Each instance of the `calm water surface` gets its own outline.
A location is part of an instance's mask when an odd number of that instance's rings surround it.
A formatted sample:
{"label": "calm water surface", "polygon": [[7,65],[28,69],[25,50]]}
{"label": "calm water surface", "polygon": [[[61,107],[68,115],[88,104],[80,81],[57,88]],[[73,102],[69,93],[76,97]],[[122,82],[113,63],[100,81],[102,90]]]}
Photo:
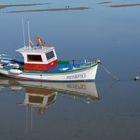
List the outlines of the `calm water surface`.
{"label": "calm water surface", "polygon": [[[44,140],[59,140],[63,139],[72,140],[83,140],[88,139],[103,140],[136,140],[140,139],[140,101],[140,81],[136,82],[132,80],[135,75],[140,75],[140,67],[139,63],[140,55],[140,20],[139,16],[140,10],[140,4],[139,0],[119,0],[105,1],[101,0],[75,1],[76,0],[66,1],[63,0],[59,2],[55,0],[51,1],[39,0],[30,1],[25,0],[17,1],[18,0],[10,1],[0,0],[0,53],[10,54],[16,57],[17,53],[14,51],[23,45],[21,21],[22,17],[26,20],[30,19],[31,29],[31,36],[33,40],[37,34],[44,38],[49,45],[55,45],[59,59],[65,59],[69,60],[76,59],[81,59],[85,58],[90,59],[99,58],[110,71],[120,79],[118,82],[114,80],[100,67],[98,72],[96,81],[93,85],[81,83],[56,85],[59,86],[54,88],[54,85],[47,85],[43,83],[32,83],[15,81],[0,76],[0,139],[9,140],[9,139],[16,140],[35,140],[39,139]],[[85,7],[89,9],[81,10],[80,7]],[[61,11],[55,11],[55,9],[61,9]],[[67,7],[74,9],[66,10]],[[26,3],[26,7],[22,5]],[[51,8],[51,12],[47,10]],[[39,4],[44,3],[44,5]]]}

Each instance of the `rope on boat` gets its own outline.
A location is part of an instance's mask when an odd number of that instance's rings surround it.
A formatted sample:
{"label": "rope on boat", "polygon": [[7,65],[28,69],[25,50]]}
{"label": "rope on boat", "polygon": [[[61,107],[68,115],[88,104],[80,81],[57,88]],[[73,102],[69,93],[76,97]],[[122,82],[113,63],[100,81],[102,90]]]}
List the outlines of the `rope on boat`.
{"label": "rope on boat", "polygon": [[109,75],[114,79],[118,81],[120,81],[120,79],[115,75],[111,72],[101,63],[100,63],[102,67],[108,75]]}

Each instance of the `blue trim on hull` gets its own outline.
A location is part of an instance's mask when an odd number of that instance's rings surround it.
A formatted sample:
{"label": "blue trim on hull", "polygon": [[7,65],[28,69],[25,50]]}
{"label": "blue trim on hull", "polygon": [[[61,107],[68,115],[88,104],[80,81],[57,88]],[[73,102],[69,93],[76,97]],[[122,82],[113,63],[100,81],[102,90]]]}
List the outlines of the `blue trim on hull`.
{"label": "blue trim on hull", "polygon": [[86,80],[72,80],[74,81],[70,80],[65,81],[63,80],[64,81],[59,80],[61,81],[51,80],[44,80],[30,79],[23,80],[25,79],[22,80],[27,81],[34,81],[47,82],[53,82],[60,83],[58,82],[63,83],[70,83],[83,82],[94,82],[96,81],[92,79]]}

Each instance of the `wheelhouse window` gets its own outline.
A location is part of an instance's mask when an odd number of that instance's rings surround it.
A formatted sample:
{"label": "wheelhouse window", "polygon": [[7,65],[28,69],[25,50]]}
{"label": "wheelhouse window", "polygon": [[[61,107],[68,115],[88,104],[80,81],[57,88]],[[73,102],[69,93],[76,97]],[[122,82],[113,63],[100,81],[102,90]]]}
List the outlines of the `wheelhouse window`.
{"label": "wheelhouse window", "polygon": [[31,96],[30,94],[29,98],[29,102],[32,103],[43,103],[43,97],[37,96]]}
{"label": "wheelhouse window", "polygon": [[54,101],[56,96],[55,94],[51,96],[48,98],[48,103],[50,103]]}
{"label": "wheelhouse window", "polygon": [[27,55],[27,60],[29,61],[33,61],[42,62],[42,60],[41,55]]}
{"label": "wheelhouse window", "polygon": [[49,60],[55,57],[54,53],[55,52],[51,51],[47,53],[46,54],[47,60]]}

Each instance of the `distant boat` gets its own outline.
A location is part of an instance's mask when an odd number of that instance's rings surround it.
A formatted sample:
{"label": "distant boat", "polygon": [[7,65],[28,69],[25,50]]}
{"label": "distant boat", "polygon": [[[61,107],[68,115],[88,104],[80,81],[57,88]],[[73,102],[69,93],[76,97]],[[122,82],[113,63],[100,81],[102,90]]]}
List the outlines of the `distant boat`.
{"label": "distant boat", "polygon": [[19,60],[13,59],[7,56],[1,55],[0,58],[0,74],[10,77],[23,80],[35,80],[39,81],[56,82],[70,82],[91,81],[95,81],[98,65],[100,61],[90,62],[77,63],[63,60],[58,60],[54,47],[45,46],[45,41],[38,36],[37,35],[36,40],[37,45],[33,46],[32,47],[33,43],[29,43],[29,46],[24,46],[24,47],[17,50],[17,52],[21,53],[25,61],[21,62]]}

